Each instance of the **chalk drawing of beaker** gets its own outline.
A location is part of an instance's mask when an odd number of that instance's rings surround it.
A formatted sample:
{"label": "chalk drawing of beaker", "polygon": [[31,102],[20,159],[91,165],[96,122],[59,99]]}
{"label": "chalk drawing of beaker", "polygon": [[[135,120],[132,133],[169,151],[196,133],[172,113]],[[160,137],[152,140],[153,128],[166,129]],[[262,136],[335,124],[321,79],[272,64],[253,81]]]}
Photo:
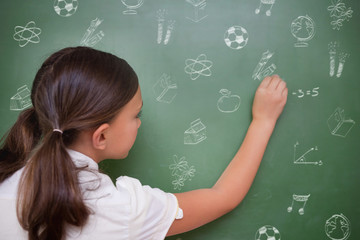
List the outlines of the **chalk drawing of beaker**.
{"label": "chalk drawing of beaker", "polygon": [[144,2],[144,0],[121,0],[122,3],[126,6],[127,10],[123,11],[123,14],[129,14],[134,15],[132,14],[137,14],[137,12],[138,11],[134,10],[140,7],[141,7]]}

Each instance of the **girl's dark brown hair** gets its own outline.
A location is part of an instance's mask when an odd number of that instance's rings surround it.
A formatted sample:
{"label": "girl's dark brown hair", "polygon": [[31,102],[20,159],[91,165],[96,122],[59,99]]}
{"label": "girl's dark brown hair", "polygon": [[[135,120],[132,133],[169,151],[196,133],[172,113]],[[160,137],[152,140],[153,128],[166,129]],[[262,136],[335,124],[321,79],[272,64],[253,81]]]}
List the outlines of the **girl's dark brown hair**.
{"label": "girl's dark brown hair", "polygon": [[[125,104],[129,102],[135,94],[138,88],[138,80],[136,74],[126,61],[111,54],[85,47],[76,47],[63,49],[51,55],[43,64],[37,73],[33,83],[31,96],[33,107],[22,112],[19,116],[17,121],[9,131],[0,150],[0,183],[6,179],[18,170],[25,167],[18,188],[17,211],[19,221],[23,228],[28,231],[28,239],[61,239],[65,238],[66,225],[83,226],[87,221],[90,211],[84,203],[77,175],[79,171],[74,164],[66,149],[76,138],[81,131],[95,129],[104,123],[110,122]],[[55,131],[52,129],[60,129],[63,133]]]}

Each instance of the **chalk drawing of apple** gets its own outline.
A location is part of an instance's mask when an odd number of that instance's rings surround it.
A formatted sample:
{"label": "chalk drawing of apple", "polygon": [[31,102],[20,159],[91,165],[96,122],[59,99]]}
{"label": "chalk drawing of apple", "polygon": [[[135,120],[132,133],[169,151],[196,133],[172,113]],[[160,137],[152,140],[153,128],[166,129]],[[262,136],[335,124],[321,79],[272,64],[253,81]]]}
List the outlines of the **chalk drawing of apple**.
{"label": "chalk drawing of apple", "polygon": [[218,110],[224,113],[231,113],[236,111],[240,106],[241,100],[240,96],[236,95],[232,95],[231,93],[232,92],[227,89],[222,89],[218,92],[223,95],[218,99],[217,106]]}

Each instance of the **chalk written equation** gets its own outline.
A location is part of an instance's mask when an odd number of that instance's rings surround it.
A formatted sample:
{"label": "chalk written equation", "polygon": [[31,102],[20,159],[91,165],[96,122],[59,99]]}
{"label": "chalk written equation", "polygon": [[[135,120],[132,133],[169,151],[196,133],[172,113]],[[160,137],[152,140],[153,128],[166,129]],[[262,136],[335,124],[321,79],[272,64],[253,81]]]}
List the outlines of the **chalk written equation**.
{"label": "chalk written equation", "polygon": [[320,87],[316,87],[311,90],[307,90],[299,89],[296,91],[292,92],[292,96],[293,95],[299,98],[304,98],[306,96],[317,97],[319,95],[319,91]]}

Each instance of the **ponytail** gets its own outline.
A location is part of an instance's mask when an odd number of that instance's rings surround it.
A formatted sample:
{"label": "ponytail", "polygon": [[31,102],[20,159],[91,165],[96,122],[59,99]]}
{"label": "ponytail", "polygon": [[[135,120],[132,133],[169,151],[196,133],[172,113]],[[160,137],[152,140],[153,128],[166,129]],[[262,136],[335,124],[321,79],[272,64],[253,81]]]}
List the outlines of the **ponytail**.
{"label": "ponytail", "polygon": [[78,184],[77,175],[77,170],[66,149],[62,139],[62,133],[55,131],[47,134],[34,155],[30,159],[25,168],[19,184],[17,210],[18,218],[23,228],[28,231],[28,236],[30,240],[41,239],[62,239],[65,234],[66,224],[82,227],[86,222],[90,213],[82,199],[82,194]]}
{"label": "ponytail", "polygon": [[3,142],[0,151],[0,184],[18,170],[22,168],[25,164],[28,157],[31,152],[38,143],[41,137],[41,132],[37,118],[35,113],[34,108],[30,108],[21,112],[16,122],[9,131],[2,139]]}
{"label": "ponytail", "polygon": [[31,99],[34,107],[22,112],[7,136],[0,150],[0,183],[24,166],[19,184],[17,202],[17,216],[22,227],[28,231],[29,240],[47,239],[58,240],[65,238],[66,234],[66,227],[70,225],[81,227],[85,225],[91,212],[84,203],[81,189],[78,179],[78,172],[83,169],[76,168],[66,148],[76,141],[78,136],[82,131],[95,129],[102,124],[111,122],[119,111],[131,100],[138,90],[138,79],[135,72],[127,62],[111,54],[85,47],[78,47],[74,48],[65,48],[51,55],[42,65],[35,77],[32,88]]}

